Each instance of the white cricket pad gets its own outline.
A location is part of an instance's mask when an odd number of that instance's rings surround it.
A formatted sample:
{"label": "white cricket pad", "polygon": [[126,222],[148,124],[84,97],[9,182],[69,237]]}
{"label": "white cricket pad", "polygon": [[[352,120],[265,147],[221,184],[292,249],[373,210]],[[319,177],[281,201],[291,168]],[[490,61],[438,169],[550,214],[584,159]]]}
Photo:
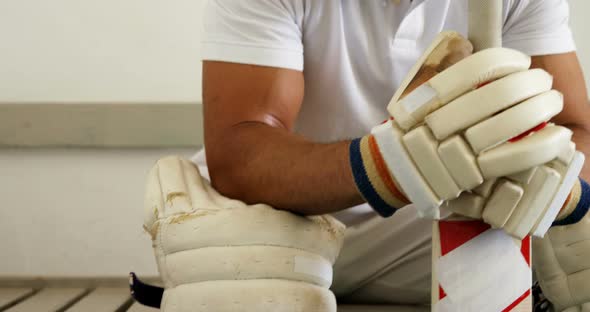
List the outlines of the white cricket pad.
{"label": "white cricket pad", "polygon": [[159,180],[162,194],[165,195],[163,199],[164,201],[163,212],[161,212],[164,216],[168,216],[177,214],[190,212],[192,210],[190,197],[188,195],[188,190],[185,181],[185,172],[182,166],[182,161],[170,157],[159,160],[157,164]]}
{"label": "white cricket pad", "polygon": [[165,290],[162,302],[161,310],[167,312],[285,312],[306,311],[337,312],[336,300],[332,292],[325,288],[304,283],[269,279],[266,280],[255,280],[215,281],[183,285]]}
{"label": "white cricket pad", "polygon": [[168,268],[168,277],[171,285],[178,285],[220,280],[246,280],[273,279],[303,282],[327,288],[331,287],[333,274],[331,262],[321,256],[303,250],[292,248],[269,246],[221,246],[219,247],[210,247],[187,250],[166,255],[165,263]]}
{"label": "white cricket pad", "polygon": [[296,215],[286,211],[276,210],[264,205],[255,205],[242,208],[213,210],[197,210],[193,213],[176,218],[173,217],[159,221],[156,239],[165,255],[188,250],[211,247],[232,246],[276,246],[299,249],[319,255],[333,263],[337,257],[343,242],[344,226],[330,216],[325,216],[309,218]]}
{"label": "white cricket pad", "polygon": [[191,213],[196,209],[211,210],[216,210],[230,208],[247,207],[244,203],[226,198],[222,196],[211,187],[208,181],[202,178],[198,169],[194,164],[187,160],[176,156],[170,156],[158,160],[149,172],[147,181],[144,208],[144,227],[150,232],[156,228],[155,226],[159,219],[163,219],[176,215]]}
{"label": "white cricket pad", "polygon": [[336,311],[335,299],[329,288],[332,282],[332,267],[343,243],[345,226],[330,216],[303,217],[262,204],[249,206],[242,202],[225,198],[215,191],[200,175],[197,168],[189,161],[176,157],[168,157],[158,161],[148,176],[144,225],[151,235],[158,268],[166,289],[161,310],[169,312],[194,311],[257,311],[268,312],[293,310],[331,312]]}

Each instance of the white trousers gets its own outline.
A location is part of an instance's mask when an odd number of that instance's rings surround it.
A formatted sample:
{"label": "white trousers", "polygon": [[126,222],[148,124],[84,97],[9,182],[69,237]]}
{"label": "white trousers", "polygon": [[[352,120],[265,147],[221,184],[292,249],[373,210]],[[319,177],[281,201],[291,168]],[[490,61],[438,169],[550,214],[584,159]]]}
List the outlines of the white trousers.
{"label": "white trousers", "polygon": [[344,245],[340,255],[335,265],[334,282],[332,288],[340,302],[359,304],[426,304],[430,303],[431,277],[431,253],[432,221],[419,218],[412,205],[398,211],[392,217],[385,219],[377,215],[371,219],[358,225],[347,228]]}

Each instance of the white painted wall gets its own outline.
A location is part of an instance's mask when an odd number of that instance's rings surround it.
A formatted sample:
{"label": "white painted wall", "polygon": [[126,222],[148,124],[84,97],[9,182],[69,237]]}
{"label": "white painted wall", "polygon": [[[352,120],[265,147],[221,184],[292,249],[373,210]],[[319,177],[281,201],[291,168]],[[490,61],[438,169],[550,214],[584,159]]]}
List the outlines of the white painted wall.
{"label": "white painted wall", "polygon": [[52,276],[56,277],[79,276],[113,276],[124,277],[131,270],[150,275],[157,275],[149,236],[142,231],[144,185],[147,172],[160,156],[172,154],[190,156],[194,150],[122,150],[62,149],[32,150],[2,149],[0,153],[0,196],[2,203],[0,210],[0,242],[2,249],[0,260],[0,276]]}
{"label": "white painted wall", "polygon": [[[200,102],[201,95],[199,43],[201,28],[200,12],[205,0],[181,0],[169,1],[147,0],[102,1],[80,0],[57,0],[49,1],[27,0],[0,0],[0,86],[0,102],[14,101],[19,102],[155,102]],[[586,72],[590,74],[590,37],[587,31],[589,23],[584,13],[590,10],[590,0],[570,0],[572,11],[572,24]]]}
{"label": "white painted wall", "polygon": [[[28,0],[0,0],[0,102],[200,102],[199,11],[202,1],[188,0],[165,1],[143,0],[110,1],[68,0],[40,1]],[[156,150],[0,149],[0,243],[3,247],[0,262],[0,276],[123,276],[131,269],[150,275],[156,274],[148,237],[141,230],[144,177],[147,171],[156,159],[163,155],[179,153],[188,156],[193,150]],[[590,0],[572,0],[572,24],[579,48],[580,57],[589,76],[590,72],[590,22],[583,14],[590,11]]]}
{"label": "white painted wall", "polygon": [[201,8],[204,0],[181,0],[169,1],[147,0],[100,1],[84,0],[55,0],[49,1],[27,0],[0,0],[0,84],[0,102],[148,102],[198,102],[201,97],[200,75],[201,63],[200,58]]}
{"label": "white painted wall", "polygon": [[585,73],[586,83],[590,91],[590,20],[587,13],[590,12],[590,1],[586,0],[569,0],[571,12],[571,18],[570,22],[577,45],[578,55]]}

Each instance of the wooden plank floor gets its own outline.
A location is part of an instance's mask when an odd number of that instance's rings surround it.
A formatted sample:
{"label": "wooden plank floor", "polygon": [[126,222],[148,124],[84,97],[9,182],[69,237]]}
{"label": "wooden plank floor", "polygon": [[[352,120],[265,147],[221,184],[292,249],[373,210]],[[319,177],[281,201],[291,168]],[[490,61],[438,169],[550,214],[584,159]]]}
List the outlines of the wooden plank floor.
{"label": "wooden plank floor", "polygon": [[8,309],[7,312],[21,312],[44,311],[59,311],[65,308],[82,296],[83,296],[86,290],[82,288],[47,288],[38,292],[26,300],[23,301]]}
{"label": "wooden plank floor", "polygon": [[[130,295],[128,288],[122,287],[101,287],[97,288],[71,287],[49,287],[40,289],[28,288],[13,288],[4,286],[0,288],[0,311],[13,312],[126,312],[156,312],[160,310],[143,306],[134,302]],[[338,312],[425,312],[430,310],[427,308],[385,306],[349,306],[345,305],[338,308]]]}
{"label": "wooden plank floor", "polygon": [[29,295],[33,294],[34,290],[31,288],[9,288],[5,289],[0,289],[0,311],[8,308],[9,307],[14,305],[20,301],[25,299]]}
{"label": "wooden plank floor", "polygon": [[98,311],[111,312],[119,310],[126,305],[131,302],[128,288],[98,288],[88,294],[70,308],[65,311],[70,312],[75,312]]}

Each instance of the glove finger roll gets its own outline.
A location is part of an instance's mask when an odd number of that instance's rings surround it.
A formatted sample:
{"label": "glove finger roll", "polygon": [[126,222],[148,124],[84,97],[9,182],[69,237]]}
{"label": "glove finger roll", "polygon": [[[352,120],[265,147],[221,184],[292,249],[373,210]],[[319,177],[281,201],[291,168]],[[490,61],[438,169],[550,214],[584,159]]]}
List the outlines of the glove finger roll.
{"label": "glove finger roll", "polygon": [[453,134],[466,129],[484,120],[505,109],[539,94],[550,90],[552,85],[552,77],[546,72],[540,69],[535,69],[516,73],[495,81],[469,93],[457,99],[432,113],[426,117],[426,122],[438,140],[443,140]]}
{"label": "glove finger roll", "polygon": [[523,102],[468,129],[465,133],[465,137],[472,147],[477,155],[482,151],[505,142],[543,123],[548,121],[559,113],[563,108],[563,96],[557,91],[553,90],[541,94]]}
{"label": "glove finger roll", "polygon": [[460,96],[476,88],[483,83],[495,80],[510,74],[528,69],[531,63],[530,57],[517,51],[503,48],[494,48],[479,52],[468,57],[445,70],[414,90],[401,100],[395,97],[388,107],[389,112],[403,129],[407,130],[423,120],[427,115]]}
{"label": "glove finger roll", "polygon": [[543,164],[555,159],[562,149],[567,147],[572,138],[572,131],[564,127],[550,125],[516,142],[508,142],[479,155],[478,162],[483,175],[485,179],[505,176],[524,171]]}

